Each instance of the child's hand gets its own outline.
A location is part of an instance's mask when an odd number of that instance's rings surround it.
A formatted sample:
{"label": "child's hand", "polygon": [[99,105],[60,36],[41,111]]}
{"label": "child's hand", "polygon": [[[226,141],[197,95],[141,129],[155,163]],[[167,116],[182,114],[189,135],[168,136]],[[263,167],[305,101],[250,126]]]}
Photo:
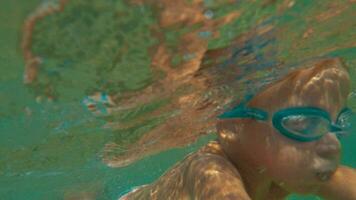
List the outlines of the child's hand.
{"label": "child's hand", "polygon": [[340,166],[330,180],[330,181],[326,182],[320,189],[319,195],[324,198],[328,200],[356,200],[356,170],[345,166]]}

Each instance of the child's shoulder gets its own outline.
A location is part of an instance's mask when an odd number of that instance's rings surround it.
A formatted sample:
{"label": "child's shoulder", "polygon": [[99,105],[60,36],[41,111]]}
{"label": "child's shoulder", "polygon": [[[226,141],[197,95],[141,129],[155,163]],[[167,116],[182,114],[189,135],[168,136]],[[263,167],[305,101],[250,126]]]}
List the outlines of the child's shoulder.
{"label": "child's shoulder", "polygon": [[245,191],[241,176],[234,165],[229,160],[227,156],[226,156],[218,142],[211,142],[189,157],[188,162],[184,171],[185,188],[193,199],[250,199]]}
{"label": "child's shoulder", "polygon": [[250,199],[244,189],[244,186],[241,177],[236,169],[226,156],[218,142],[212,141],[200,149],[196,152],[189,154],[186,158],[179,162],[153,183],[130,194],[127,199],[202,199],[206,200],[213,199]]}
{"label": "child's shoulder", "polygon": [[189,167],[187,168],[187,172],[190,176],[188,177],[195,177],[193,176],[201,177],[214,175],[215,176],[226,174],[234,175],[234,177],[240,178],[239,173],[236,168],[227,157],[219,143],[215,141],[212,141],[193,154],[189,160]]}

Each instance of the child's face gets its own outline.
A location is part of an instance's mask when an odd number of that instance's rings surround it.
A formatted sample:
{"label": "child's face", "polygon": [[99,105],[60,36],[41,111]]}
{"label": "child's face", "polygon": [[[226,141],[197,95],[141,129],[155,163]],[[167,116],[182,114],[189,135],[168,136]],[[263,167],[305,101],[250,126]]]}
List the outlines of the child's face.
{"label": "child's face", "polygon": [[[336,136],[332,133],[328,133],[318,140],[307,142],[300,142],[286,137],[280,133],[273,126],[271,120],[266,122],[254,121],[246,124],[245,127],[247,133],[240,142],[246,152],[246,156],[255,167],[265,174],[282,187],[291,192],[307,193],[312,192],[317,189],[321,182],[328,180],[331,175],[336,169],[339,163],[340,155],[340,144]],[[269,87],[261,93],[255,96],[249,104],[250,107],[256,107],[265,110],[271,116],[277,111],[286,108],[302,106],[310,106],[323,109],[328,112],[334,121],[338,113],[345,105],[350,86],[350,81],[347,71],[343,68],[338,60],[324,61],[311,68],[301,70],[285,78]]]}

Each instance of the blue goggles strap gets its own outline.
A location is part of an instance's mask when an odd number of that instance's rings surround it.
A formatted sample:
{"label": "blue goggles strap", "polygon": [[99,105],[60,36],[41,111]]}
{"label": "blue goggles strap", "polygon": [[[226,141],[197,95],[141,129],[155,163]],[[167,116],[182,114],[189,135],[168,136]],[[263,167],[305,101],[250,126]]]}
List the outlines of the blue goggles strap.
{"label": "blue goggles strap", "polygon": [[231,110],[231,111],[226,112],[219,116],[218,117],[219,119],[236,118],[250,118],[264,121],[268,119],[268,113],[260,109],[256,108],[248,108],[243,105],[239,105]]}
{"label": "blue goggles strap", "polygon": [[245,105],[252,99],[254,95],[250,94],[247,94],[240,104],[232,109],[232,110],[226,112],[218,116],[219,119],[239,118],[250,118],[258,120],[263,120],[263,121],[268,119],[268,113],[260,109],[256,108],[250,108]]}

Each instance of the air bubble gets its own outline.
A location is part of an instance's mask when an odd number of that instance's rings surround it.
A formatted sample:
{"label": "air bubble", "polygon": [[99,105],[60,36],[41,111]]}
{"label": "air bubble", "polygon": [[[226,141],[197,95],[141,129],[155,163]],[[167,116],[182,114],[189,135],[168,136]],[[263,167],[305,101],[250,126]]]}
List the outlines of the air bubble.
{"label": "air bubble", "polygon": [[213,11],[209,10],[208,10],[204,12],[204,15],[207,19],[211,19],[215,16],[214,15]]}

